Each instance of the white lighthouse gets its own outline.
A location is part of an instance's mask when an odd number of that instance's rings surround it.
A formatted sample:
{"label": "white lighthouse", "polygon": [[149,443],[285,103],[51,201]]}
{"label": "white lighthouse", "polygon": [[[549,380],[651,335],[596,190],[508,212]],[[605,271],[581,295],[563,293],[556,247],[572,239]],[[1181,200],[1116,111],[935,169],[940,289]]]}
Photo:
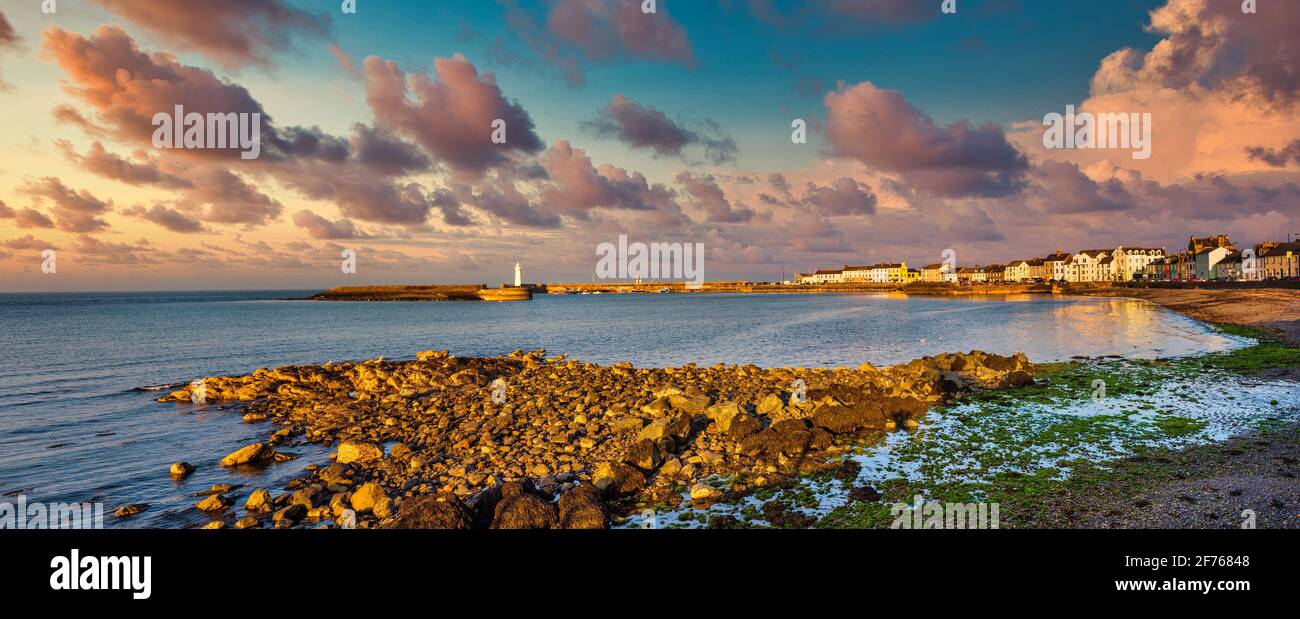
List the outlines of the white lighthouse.
{"label": "white lighthouse", "polygon": [[521,264],[517,262],[514,269],[514,287],[522,287],[522,268]]}

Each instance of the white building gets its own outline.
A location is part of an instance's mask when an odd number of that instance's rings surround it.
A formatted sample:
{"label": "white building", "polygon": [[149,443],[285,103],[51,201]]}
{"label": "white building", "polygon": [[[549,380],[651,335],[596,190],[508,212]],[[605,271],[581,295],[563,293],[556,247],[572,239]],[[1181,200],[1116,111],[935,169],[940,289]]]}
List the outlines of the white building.
{"label": "white building", "polygon": [[1112,260],[1107,250],[1094,249],[1081,251],[1071,256],[1065,270],[1065,280],[1072,283],[1106,281],[1110,279]]}
{"label": "white building", "polygon": [[1135,274],[1143,273],[1147,265],[1166,256],[1164,248],[1127,248],[1120,246],[1110,254],[1114,258],[1111,276],[1112,281],[1131,281]]}

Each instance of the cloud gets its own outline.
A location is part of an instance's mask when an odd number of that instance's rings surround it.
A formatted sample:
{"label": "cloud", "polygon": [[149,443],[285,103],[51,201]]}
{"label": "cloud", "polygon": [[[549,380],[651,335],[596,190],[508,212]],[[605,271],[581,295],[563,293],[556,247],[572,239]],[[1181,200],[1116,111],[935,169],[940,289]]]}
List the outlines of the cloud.
{"label": "cloud", "polygon": [[829,186],[819,186],[812,183],[808,184],[803,203],[821,215],[826,216],[870,215],[876,213],[877,198],[871,188],[847,177],[841,177]]}
{"label": "cloud", "polygon": [[1076,164],[1049,160],[1043,162],[1034,169],[1033,175],[1036,182],[1031,192],[1046,213],[1062,214],[1124,211],[1135,207],[1132,197],[1118,177],[1096,181],[1084,174]]}
{"label": "cloud", "polygon": [[655,13],[643,13],[641,2],[620,0],[558,0],[551,2],[544,26],[529,12],[521,8],[516,0],[504,0],[508,25],[542,60],[559,68],[566,82],[575,87],[585,85],[582,62],[610,62],[627,57],[675,63],[693,67],[697,61],[686,32],[669,14],[663,2],[659,2]]}
{"label": "cloud", "polygon": [[1231,89],[1240,97],[1257,97],[1273,103],[1288,105],[1294,103],[1300,91],[1300,57],[1295,52],[1295,33],[1300,26],[1300,3],[1290,2],[1265,3],[1257,14],[1243,14],[1240,2],[1223,2],[1207,0],[1169,0],[1167,4],[1152,11],[1148,31],[1165,36],[1148,52],[1127,48],[1116,51],[1103,60],[1092,81],[1092,92],[1094,96],[1150,88],[1182,89],[1195,84],[1212,90]]}
{"label": "cloud", "polygon": [[122,210],[123,215],[140,218],[154,223],[170,231],[184,234],[206,232],[205,228],[199,220],[179,211],[160,204],[156,204],[148,208],[138,205]]}
{"label": "cloud", "polygon": [[1271,166],[1282,167],[1292,164],[1300,165],[1300,138],[1291,141],[1280,149],[1272,149],[1261,147],[1247,147],[1247,152],[1250,159],[1264,162]]}
{"label": "cloud", "polygon": [[641,173],[635,173],[607,164],[595,168],[584,150],[574,148],[567,140],[559,140],[539,159],[553,183],[547,185],[543,191],[543,201],[565,209],[581,212],[596,208],[648,210],[667,205],[673,198],[672,191],[660,184],[651,185]]}
{"label": "cloud", "polygon": [[532,228],[559,228],[563,222],[558,215],[545,211],[532,203],[530,199],[520,191],[514,181],[508,178],[495,178],[475,186],[459,185],[454,188],[456,199],[463,204],[468,204],[497,217],[508,224]]}
{"label": "cloud", "polygon": [[350,220],[344,219],[332,221],[308,210],[300,210],[294,214],[293,219],[295,225],[306,230],[311,238],[322,239],[344,239],[365,238],[369,235],[360,232]]}
{"label": "cloud", "polygon": [[18,250],[57,249],[56,247],[46,242],[36,238],[29,234],[23,237],[19,237],[0,242],[0,246],[10,249]]}
{"label": "cloud", "polygon": [[0,11],[0,50],[6,49],[17,49],[19,38],[14,29],[2,11]]}
{"label": "cloud", "polygon": [[132,186],[155,185],[173,189],[193,187],[193,183],[185,179],[162,171],[155,161],[149,160],[141,150],[136,153],[142,163],[136,163],[106,151],[101,142],[93,141],[86,155],[80,155],[66,140],[57,140],[56,145],[65,157],[82,168],[103,177],[122,182]]}
{"label": "cloud", "polygon": [[384,129],[358,123],[353,126],[352,149],[360,163],[387,176],[402,176],[427,171],[432,167],[432,161],[414,145],[396,138]]}
{"label": "cloud", "polygon": [[155,0],[94,0],[111,12],[144,28],[156,37],[180,48],[199,52],[230,68],[251,64],[269,67],[274,56],[292,48],[296,39],[322,37],[330,31],[331,23],[327,13],[314,14],[295,7],[285,0],[186,0],[182,2],[159,2]]}
{"label": "cloud", "polygon": [[[363,63],[367,100],[379,125],[418,143],[435,159],[473,177],[481,176],[486,170],[509,163],[512,157],[541,151],[544,145],[535,132],[532,119],[520,105],[506,99],[491,73],[480,74],[474,65],[459,54],[451,58],[435,58],[434,63],[435,80],[423,72],[407,76],[394,63],[372,56]],[[506,130],[506,143],[497,145],[492,141],[495,120],[504,121]]]}
{"label": "cloud", "polygon": [[925,0],[807,0],[788,10],[782,8],[777,0],[744,0],[751,14],[759,20],[774,26],[783,27],[814,21],[835,30],[874,24],[894,25],[919,22],[938,17],[940,13],[940,0],[932,2]]}
{"label": "cloud", "polygon": [[613,138],[633,148],[649,150],[660,156],[681,157],[686,147],[696,145],[702,147],[704,158],[716,165],[735,162],[737,150],[734,140],[728,136],[722,135],[715,122],[706,121],[707,128],[713,135],[686,128],[670,119],[661,111],[651,106],[645,106],[616,93],[608,106],[599,110],[597,118],[583,123],[583,127],[600,137]]}
{"label": "cloud", "polygon": [[53,203],[52,211],[55,216],[55,225],[59,230],[78,233],[105,230],[111,226],[100,217],[114,210],[112,202],[101,200],[86,190],[74,190],[64,185],[60,179],[53,177],[45,177],[37,181],[30,181],[20,188],[21,192],[31,196],[39,202],[47,200]]}
{"label": "cloud", "polygon": [[831,155],[856,159],[874,169],[899,173],[905,180],[919,188],[937,195],[953,197],[978,196],[988,197],[1012,194],[1020,191],[1028,164],[1026,159],[1008,140],[1000,127],[990,124],[974,127],[964,121],[941,127],[907,102],[899,91],[880,89],[868,81],[851,86],[841,83],[838,89],[826,95],[825,100],[828,115],[827,133]]}
{"label": "cloud", "polygon": [[688,194],[693,198],[695,204],[704,211],[709,223],[743,223],[752,220],[755,215],[754,211],[742,205],[733,205],[726,197],[713,176],[707,175],[696,176],[686,172],[681,172],[676,177],[677,182],[683,186]]}

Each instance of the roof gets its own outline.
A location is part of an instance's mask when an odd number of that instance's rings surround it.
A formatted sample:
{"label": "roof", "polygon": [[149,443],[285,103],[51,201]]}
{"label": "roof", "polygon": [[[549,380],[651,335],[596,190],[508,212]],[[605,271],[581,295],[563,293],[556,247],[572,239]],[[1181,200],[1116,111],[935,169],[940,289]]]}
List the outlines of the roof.
{"label": "roof", "polygon": [[843,271],[839,269],[834,269],[832,270],[820,270],[816,271],[815,275],[820,275],[841,274]]}
{"label": "roof", "polygon": [[1066,261],[1071,258],[1071,254],[1064,252],[1060,252],[1049,255],[1043,261],[1062,262]]}
{"label": "roof", "polygon": [[922,268],[925,270],[934,270],[943,268],[946,265],[941,263],[942,264],[935,264],[927,265]]}
{"label": "roof", "polygon": [[1277,245],[1264,251],[1260,255],[1260,257],[1267,256],[1285,256],[1288,251],[1292,252],[1294,254],[1300,254],[1300,242],[1289,242],[1287,243],[1280,243]]}

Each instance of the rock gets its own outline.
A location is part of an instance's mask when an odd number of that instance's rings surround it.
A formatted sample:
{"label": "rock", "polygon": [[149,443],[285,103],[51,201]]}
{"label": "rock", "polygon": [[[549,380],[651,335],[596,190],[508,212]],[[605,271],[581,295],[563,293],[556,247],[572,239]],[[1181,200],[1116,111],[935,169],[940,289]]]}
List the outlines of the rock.
{"label": "rock", "polygon": [[374,482],[368,482],[359,487],[351,496],[351,504],[353,509],[359,513],[370,511],[377,517],[385,518],[391,515],[391,502],[379,484]]}
{"label": "rock", "polygon": [[695,483],[690,490],[690,496],[692,500],[703,501],[719,499],[724,493],[704,483]]}
{"label": "rock", "polygon": [[628,417],[613,421],[610,425],[611,430],[618,433],[634,431],[640,431],[645,424],[645,419],[640,417]]}
{"label": "rock", "polygon": [[809,429],[807,421],[802,419],[788,419],[777,422],[767,429],[746,438],[741,445],[741,452],[747,455],[762,455],[774,456],[782,454],[789,455],[801,455],[807,452],[822,449],[831,445],[833,441],[828,433],[819,428]]}
{"label": "rock", "polygon": [[711,402],[709,396],[700,394],[692,396],[686,395],[673,395],[669,397],[669,401],[673,409],[688,414],[696,414],[704,412]]}
{"label": "rock", "polygon": [[172,477],[182,478],[187,476],[193,472],[196,468],[191,464],[183,461],[175,463],[170,466],[169,472]]}
{"label": "rock", "polygon": [[496,529],[547,529],[556,528],[558,520],[555,506],[551,505],[535,495],[530,493],[519,493],[504,497],[496,506],[491,528]]}
{"label": "rock", "polygon": [[299,504],[310,510],[311,509],[317,507],[321,499],[319,490],[315,487],[308,486],[293,493],[289,500],[289,504]]}
{"label": "rock", "polygon": [[113,514],[120,519],[137,515],[149,509],[150,505],[148,504],[139,503],[137,504],[128,504],[117,509]]}
{"label": "rock", "polygon": [[283,521],[289,523],[296,524],[305,518],[309,509],[300,504],[292,504],[277,511],[273,514],[272,519],[278,526]]}
{"label": "rock", "polygon": [[347,464],[355,462],[363,463],[383,459],[384,455],[383,449],[377,445],[360,441],[346,440],[339,445],[336,462],[342,464]]}
{"label": "rock", "polygon": [[691,424],[686,418],[669,418],[665,417],[654,420],[642,429],[639,435],[639,439],[647,439],[656,441],[664,437],[670,437],[677,441],[684,442],[689,438],[691,431]]}
{"label": "rock", "polygon": [[1006,388],[1019,387],[1035,383],[1033,376],[1028,372],[1021,370],[1010,371],[999,383],[999,387]]}
{"label": "rock", "polygon": [[651,472],[658,468],[662,462],[662,455],[659,448],[654,441],[642,439],[629,449],[624,459],[624,461],[646,472]]}
{"label": "rock", "polygon": [[737,403],[729,402],[721,402],[709,408],[705,411],[707,415],[714,423],[718,430],[725,433],[729,431],[733,420],[738,416],[744,414],[744,412]]}
{"label": "rock", "polygon": [[316,477],[328,487],[345,487],[350,486],[355,482],[350,478],[353,474],[352,468],[348,465],[335,462],[316,471]]}
{"label": "rock", "polygon": [[930,405],[915,398],[901,397],[888,397],[877,400],[879,405],[886,418],[900,421],[920,419],[924,418],[928,412]]}
{"label": "rock", "polygon": [[727,434],[728,439],[739,443],[749,436],[761,431],[763,423],[753,416],[748,414],[741,414],[732,419]]}
{"label": "rock", "polygon": [[195,506],[202,511],[220,511],[225,509],[232,503],[230,499],[223,495],[219,494],[213,494],[198,502]]}
{"label": "rock", "polygon": [[260,464],[272,461],[275,456],[275,450],[266,444],[259,442],[242,448],[228,455],[220,461],[220,465],[227,468],[238,466]]}
{"label": "rock", "polygon": [[848,495],[850,500],[862,502],[872,502],[881,499],[881,494],[873,488],[869,486],[862,486],[851,490]]}
{"label": "rock", "polygon": [[243,415],[243,423],[255,423],[264,421],[270,417],[264,413],[254,412]]}
{"label": "rock", "polygon": [[199,528],[208,530],[215,529],[221,529],[225,528],[226,524],[224,521],[219,520],[215,520],[207,523]]}
{"label": "rock", "polygon": [[757,414],[761,416],[771,416],[782,411],[784,407],[784,403],[780,396],[776,394],[769,394],[758,403],[756,410]]}
{"label": "rock", "polygon": [[233,528],[240,530],[254,528],[258,528],[261,526],[261,522],[256,518],[250,516],[239,519],[235,523]]}
{"label": "rock", "polygon": [[273,502],[271,494],[266,489],[260,489],[252,492],[246,501],[244,506],[247,511],[257,513],[269,511],[273,508]]}
{"label": "rock", "polygon": [[619,496],[633,494],[645,487],[646,477],[637,469],[626,464],[605,462],[597,465],[592,477],[592,484],[604,493]]}
{"label": "rock", "polygon": [[833,433],[840,434],[856,433],[869,429],[883,429],[886,421],[885,413],[877,403],[863,402],[850,407],[844,406],[820,406],[815,410],[811,419],[814,426],[825,429]]}
{"label": "rock", "polygon": [[562,494],[558,501],[559,527],[565,529],[608,529],[608,512],[598,490],[592,485],[582,484]]}
{"label": "rock", "polygon": [[455,497],[440,497],[436,495],[423,495],[418,497],[404,501],[394,520],[389,526],[396,529],[422,529],[463,530],[471,528],[472,520],[469,510]]}

